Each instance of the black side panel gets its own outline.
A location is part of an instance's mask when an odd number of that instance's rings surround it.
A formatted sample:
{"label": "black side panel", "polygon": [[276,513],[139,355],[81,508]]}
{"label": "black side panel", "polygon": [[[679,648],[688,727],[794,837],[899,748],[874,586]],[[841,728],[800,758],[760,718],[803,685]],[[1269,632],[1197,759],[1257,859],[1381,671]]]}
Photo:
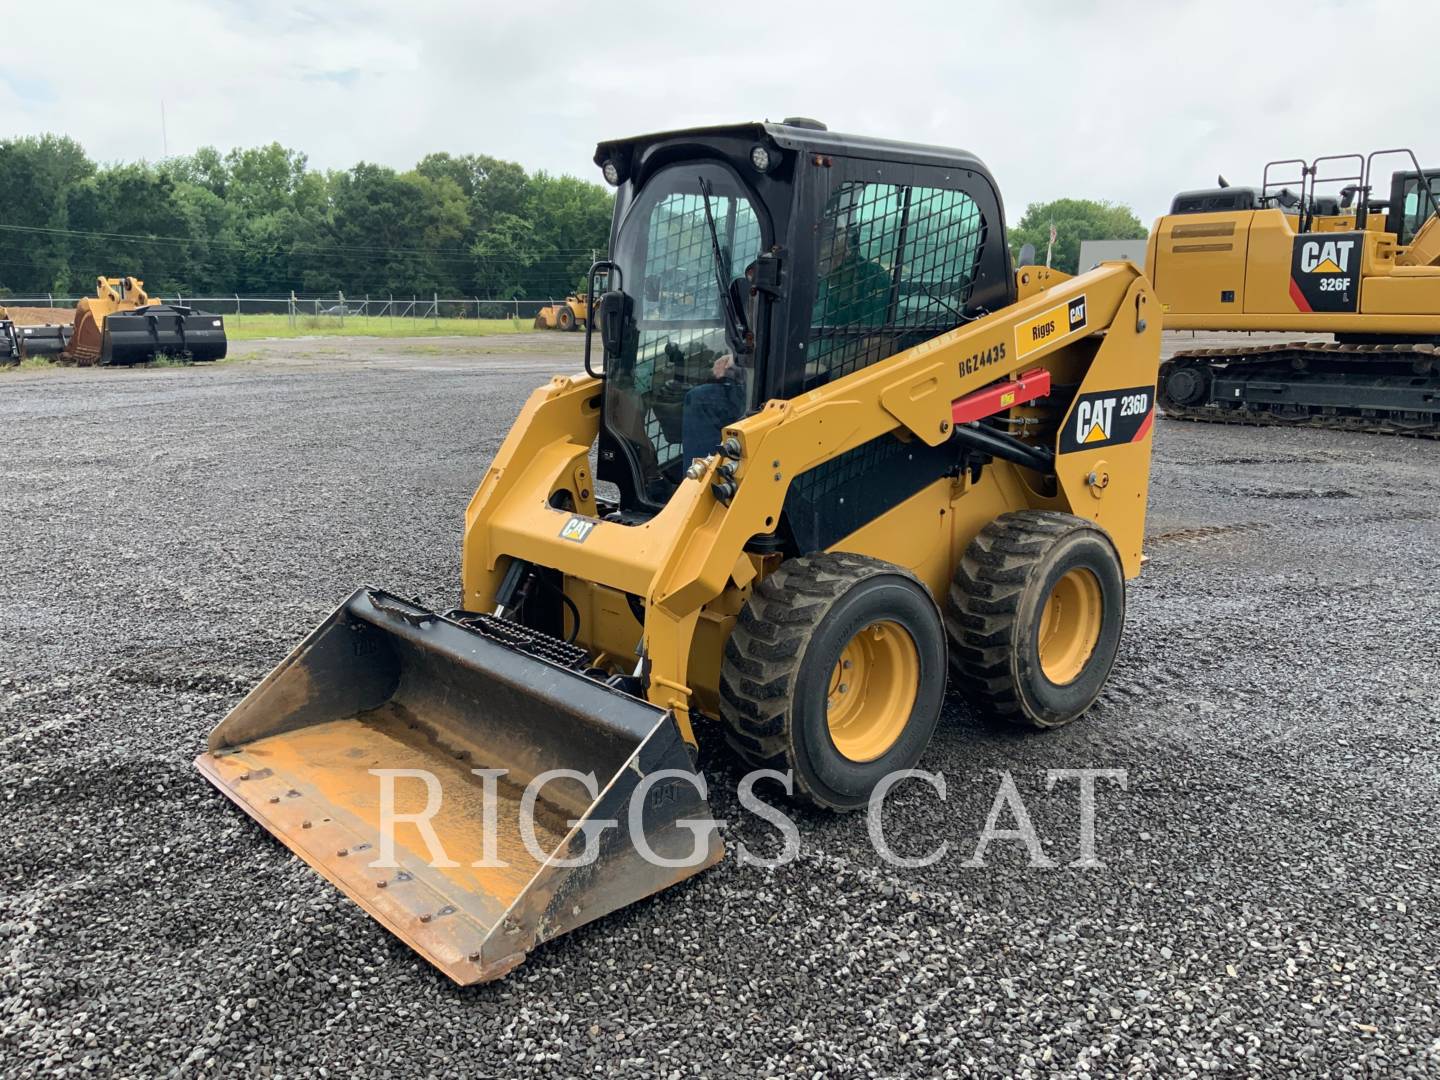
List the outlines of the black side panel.
{"label": "black side panel", "polygon": [[782,522],[799,553],[825,550],[946,475],[957,474],[963,452],[954,442],[932,447],[918,441],[905,442],[887,433],[798,476],[789,488],[782,512]]}
{"label": "black side panel", "polygon": [[1294,239],[1292,251],[1291,294],[1298,308],[1315,312],[1356,312],[1359,307],[1361,257],[1363,252],[1364,232],[1301,234]]}

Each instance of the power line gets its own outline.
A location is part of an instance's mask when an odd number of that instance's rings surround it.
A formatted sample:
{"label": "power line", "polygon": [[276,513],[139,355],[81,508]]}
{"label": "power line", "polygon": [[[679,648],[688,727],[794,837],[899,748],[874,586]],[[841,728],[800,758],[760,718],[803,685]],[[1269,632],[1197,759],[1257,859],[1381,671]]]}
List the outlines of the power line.
{"label": "power line", "polygon": [[[263,246],[263,242],[255,241],[226,240],[203,236],[177,236],[149,235],[4,224],[0,224],[0,231],[46,234],[95,239],[118,240],[147,243],[205,244],[251,251]],[[473,257],[475,253],[467,249],[443,248],[405,248],[371,245],[328,244],[324,245],[300,244],[287,250],[312,250],[317,254],[341,253],[366,254],[411,254],[431,257],[441,255]],[[566,255],[579,256],[595,249],[595,244],[581,247],[544,249],[549,257],[559,257]]]}

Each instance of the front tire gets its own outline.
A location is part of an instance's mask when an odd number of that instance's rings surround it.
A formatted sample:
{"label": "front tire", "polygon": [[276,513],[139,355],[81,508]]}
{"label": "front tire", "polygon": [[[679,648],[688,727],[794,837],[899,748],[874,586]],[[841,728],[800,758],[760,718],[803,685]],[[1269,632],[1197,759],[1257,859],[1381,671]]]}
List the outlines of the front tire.
{"label": "front tire", "polygon": [[721,712],[730,745],[749,766],[792,772],[794,798],[824,808],[846,810],[864,807],[876,785],[889,773],[915,766],[928,744],[938,722],[944,694],[946,647],[943,620],[928,590],[907,570],[879,560],[846,553],[818,553],[789,560],[753,590],[727,643],[720,679]]}
{"label": "front tire", "polygon": [[1045,511],[1021,511],[1001,515],[979,532],[960,561],[947,599],[946,622],[951,642],[951,683],[969,701],[993,717],[1022,725],[1048,729],[1069,723],[1091,706],[1109,677],[1124,627],[1125,593],[1122,565],[1108,536],[1097,524],[1068,514]]}

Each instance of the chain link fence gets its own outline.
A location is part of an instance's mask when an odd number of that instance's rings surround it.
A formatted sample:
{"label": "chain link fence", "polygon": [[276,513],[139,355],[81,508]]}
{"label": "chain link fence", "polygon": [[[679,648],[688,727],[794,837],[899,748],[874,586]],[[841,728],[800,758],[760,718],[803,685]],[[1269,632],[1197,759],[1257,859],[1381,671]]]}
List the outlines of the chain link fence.
{"label": "chain link fence", "polygon": [[[333,320],[342,326],[346,319],[387,319],[399,324],[401,320],[426,321],[438,326],[441,320],[458,319],[511,320],[533,322],[542,307],[565,302],[563,297],[548,299],[526,299],[442,298],[436,293],[428,297],[396,295],[351,297],[339,292],[326,296],[301,297],[293,293],[287,297],[207,296],[165,295],[165,301],[185,305],[242,320],[247,315],[285,316],[296,330],[308,324],[302,320]],[[0,297],[0,307],[71,308],[82,297],[47,295],[26,297]]]}

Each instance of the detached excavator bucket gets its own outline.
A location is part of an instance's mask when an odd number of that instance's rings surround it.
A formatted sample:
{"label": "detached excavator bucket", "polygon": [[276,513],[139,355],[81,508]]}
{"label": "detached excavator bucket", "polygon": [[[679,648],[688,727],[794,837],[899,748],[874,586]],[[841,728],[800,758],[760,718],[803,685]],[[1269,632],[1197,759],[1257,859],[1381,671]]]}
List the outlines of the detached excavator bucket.
{"label": "detached excavator bucket", "polygon": [[[536,945],[678,882],[719,860],[723,851],[673,715],[580,672],[580,649],[489,616],[450,618],[377,590],[360,589],[315,630],[218,725],[196,765],[213,784],[374,917],[459,984],[497,979],[520,963]],[[552,770],[571,770],[540,785],[530,782]],[[594,774],[593,792],[574,774]],[[504,775],[477,775],[473,770],[508,770]]]}
{"label": "detached excavator bucket", "polygon": [[114,365],[131,365],[150,361],[161,355],[180,356],[199,362],[222,360],[228,351],[222,316],[175,304],[153,304],[132,310],[111,313],[104,318],[100,363]]}

